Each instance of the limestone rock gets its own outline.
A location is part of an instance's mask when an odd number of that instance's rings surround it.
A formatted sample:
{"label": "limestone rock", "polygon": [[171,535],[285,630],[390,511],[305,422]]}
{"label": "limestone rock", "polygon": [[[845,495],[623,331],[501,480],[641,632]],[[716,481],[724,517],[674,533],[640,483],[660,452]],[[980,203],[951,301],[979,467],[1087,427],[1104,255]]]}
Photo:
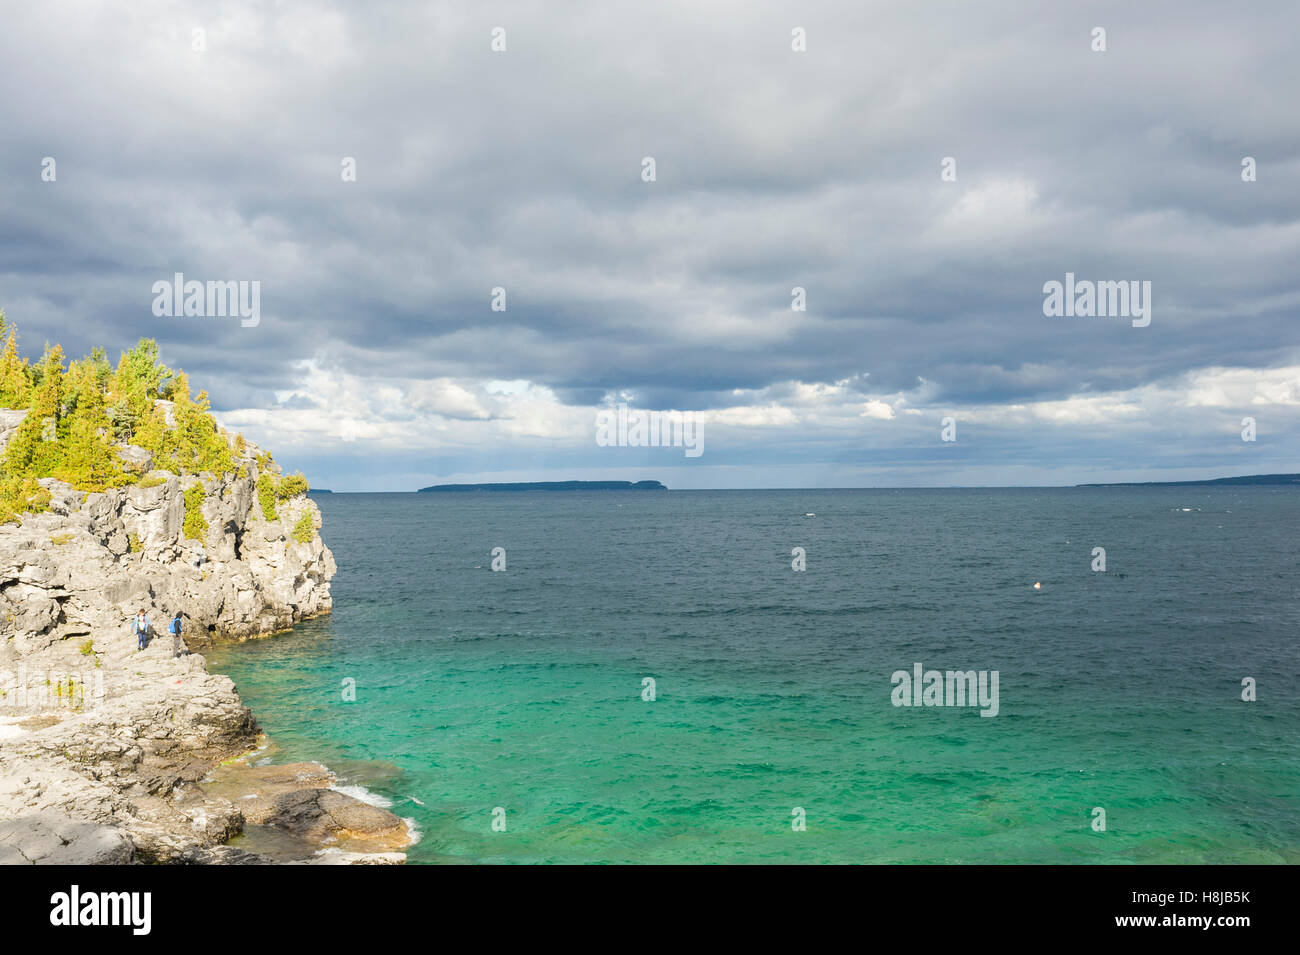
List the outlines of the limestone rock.
{"label": "limestone rock", "polygon": [[[317,531],[307,544],[292,539],[293,526],[307,512],[315,529],[322,523],[316,504],[306,497],[279,502],[277,520],[266,521],[256,501],[257,447],[249,443],[239,460],[239,473],[181,477],[166,471],[151,471],[143,484],[87,494],[53,478],[40,481],[52,493],[48,512],[25,516],[21,524],[0,525],[0,618],[13,626],[9,633],[18,652],[35,652],[65,639],[123,629],[136,610],[145,608],[159,628],[177,610],[183,611],[185,642],[196,649],[221,639],[244,639],[274,632],[331,609],[329,582],[337,566]],[[205,490],[202,512],[209,528],[198,539],[185,536],[185,487],[200,482]]]}
{"label": "limestone rock", "polygon": [[134,445],[126,445],[118,448],[118,455],[128,469],[140,472],[147,472],[153,467],[153,455],[145,449]]}
{"label": "limestone rock", "polygon": [[[256,864],[268,858],[223,844],[245,827],[242,794],[212,785],[213,768],[255,748],[261,731],[228,678],[208,673],[201,655],[175,657],[165,625],[176,610],[183,612],[184,640],[192,648],[268,634],[330,609],[334,558],[317,533],[305,544],[292,539],[293,524],[305,513],[318,529],[320,513],[307,497],[280,502],[278,520],[266,521],[257,503],[258,449],[249,442],[238,455],[235,473],[186,475],[154,470],[142,484],[87,494],[52,478],[39,482],[51,492],[49,509],[0,528],[0,862]],[[410,836],[400,819],[332,790],[333,778],[322,766],[290,785],[282,779],[279,800],[265,817],[327,845],[345,848],[357,862],[407,846]],[[207,530],[194,539],[185,536],[185,486],[202,484]],[[146,649],[139,652],[128,622],[140,608],[150,615],[155,631]],[[0,410],[0,438],[13,432],[23,414]],[[128,450],[127,459],[142,468],[154,464]]]}
{"label": "limestone rock", "polygon": [[2,451],[11,439],[28,413],[28,409],[0,409],[0,451]]}
{"label": "limestone rock", "polygon": [[0,822],[0,864],[93,865],[126,864],[132,860],[134,846],[119,830],[111,826],[75,819],[58,812],[42,811]]}

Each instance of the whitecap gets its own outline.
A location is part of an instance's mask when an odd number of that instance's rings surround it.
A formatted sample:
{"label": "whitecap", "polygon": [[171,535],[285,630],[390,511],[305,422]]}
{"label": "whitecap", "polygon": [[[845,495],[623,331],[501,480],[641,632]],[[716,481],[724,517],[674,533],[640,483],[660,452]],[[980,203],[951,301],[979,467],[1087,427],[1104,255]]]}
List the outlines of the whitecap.
{"label": "whitecap", "polygon": [[386,809],[390,808],[393,804],[390,799],[357,785],[334,785],[330,788],[376,807]]}

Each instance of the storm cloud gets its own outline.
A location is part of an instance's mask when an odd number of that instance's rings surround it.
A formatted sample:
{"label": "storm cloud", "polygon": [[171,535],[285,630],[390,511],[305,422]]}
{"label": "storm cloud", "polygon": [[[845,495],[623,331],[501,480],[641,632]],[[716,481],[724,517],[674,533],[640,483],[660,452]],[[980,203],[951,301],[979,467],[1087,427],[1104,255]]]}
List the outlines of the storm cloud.
{"label": "storm cloud", "polygon": [[[1218,3],[770,3],[71,3],[58,1],[10,9],[0,41],[0,303],[32,352],[48,339],[79,355],[98,343],[114,354],[147,335],[211,397],[218,416],[324,487],[403,490],[436,481],[656,477],[675,487],[1038,484],[1296,471],[1300,420],[1300,131],[1294,2]],[[697,413],[706,435],[706,454],[596,446],[595,412],[616,403]],[[1045,316],[1043,286],[1070,273],[1087,280],[1151,282],[1152,322]],[[180,272],[190,279],[261,282],[261,321],[153,315],[151,286]],[[957,441],[940,440],[942,418],[957,420]],[[1241,440],[1243,417],[1257,419],[1257,441]],[[806,289],[807,311],[791,310],[793,288]],[[792,50],[793,29],[806,31],[807,51]],[[496,287],[506,289],[506,310],[489,307]]]}

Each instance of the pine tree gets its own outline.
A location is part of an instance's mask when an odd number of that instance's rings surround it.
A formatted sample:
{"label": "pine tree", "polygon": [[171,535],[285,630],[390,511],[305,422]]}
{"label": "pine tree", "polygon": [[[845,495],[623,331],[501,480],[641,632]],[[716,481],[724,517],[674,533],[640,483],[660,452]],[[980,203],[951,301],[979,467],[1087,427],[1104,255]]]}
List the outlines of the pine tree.
{"label": "pine tree", "polygon": [[49,477],[62,461],[62,449],[60,427],[64,387],[63,353],[60,346],[47,347],[39,367],[39,381],[32,393],[29,411],[6,449],[5,462],[7,472],[12,475],[40,477]]}
{"label": "pine tree", "polygon": [[[51,498],[37,479],[54,477],[87,492],[135,483],[140,475],[125,468],[117,447],[128,440],[153,454],[156,466],[181,474],[234,472],[236,464],[230,440],[213,419],[206,391],[192,398],[187,377],[159,363],[157,342],[144,338],[112,368],[102,348],[95,348],[87,358],[71,362],[65,370],[62,348],[48,345],[41,360],[32,366],[18,354],[16,328],[0,313],[0,337],[7,341],[0,355],[0,407],[26,408],[28,413],[0,457],[0,524],[43,509]],[[170,398],[172,422],[159,398]],[[274,513],[274,486],[270,487],[271,509]],[[190,519],[193,530],[199,521]]]}
{"label": "pine tree", "polygon": [[0,336],[3,336],[6,328],[8,332],[3,351],[0,355],[0,407],[15,409],[26,407],[30,394],[32,383],[27,361],[18,355],[17,346],[17,330],[15,325],[4,323],[3,312],[0,312]]}
{"label": "pine tree", "polygon": [[104,396],[100,388],[100,369],[93,358],[71,363],[65,381],[66,407],[64,418],[66,429],[60,464],[54,469],[53,476],[66,481],[81,490],[98,491],[132,482],[133,477],[125,472],[111,437],[111,430],[104,404]]}
{"label": "pine tree", "polygon": [[145,425],[155,409],[154,402],[161,394],[164,382],[173,376],[173,372],[158,362],[158,346],[152,339],[141,339],[135,348],[121,354],[118,365],[108,384],[111,399],[109,411],[116,439],[135,442],[135,430]]}

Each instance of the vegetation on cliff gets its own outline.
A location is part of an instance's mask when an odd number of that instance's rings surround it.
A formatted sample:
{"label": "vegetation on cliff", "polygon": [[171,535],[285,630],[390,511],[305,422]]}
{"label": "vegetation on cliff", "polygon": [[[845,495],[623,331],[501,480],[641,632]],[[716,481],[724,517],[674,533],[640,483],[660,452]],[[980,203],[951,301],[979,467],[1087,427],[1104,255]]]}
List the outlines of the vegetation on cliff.
{"label": "vegetation on cliff", "polygon": [[[48,345],[35,364],[19,354],[16,328],[0,313],[0,408],[28,411],[0,456],[0,523],[16,520],[22,513],[43,511],[51,495],[37,483],[40,478],[55,478],[83,491],[94,492],[141,482],[147,472],[123,453],[130,445],[150,453],[153,468],[180,474],[235,473],[246,443],[240,434],[230,439],[211,415],[206,390],[192,396],[187,376],[160,363],[157,342],[144,338],[112,366],[102,348],[95,348],[88,357],[67,362],[60,345]],[[274,501],[306,493],[309,485],[300,474],[279,480],[263,473],[270,487],[272,506],[268,519],[274,519]],[[203,490],[186,494],[186,536],[200,536],[206,528],[201,512]],[[266,468],[271,455],[260,456],[259,467]]]}
{"label": "vegetation on cliff", "polygon": [[206,495],[202,484],[196,483],[187,488],[184,493],[185,513],[183,524],[184,536],[188,539],[202,540],[206,534],[209,527],[208,521],[203,517],[202,508]]}
{"label": "vegetation on cliff", "polygon": [[300,543],[310,543],[315,535],[315,527],[311,510],[305,510],[295,524],[292,534],[293,538]]}

